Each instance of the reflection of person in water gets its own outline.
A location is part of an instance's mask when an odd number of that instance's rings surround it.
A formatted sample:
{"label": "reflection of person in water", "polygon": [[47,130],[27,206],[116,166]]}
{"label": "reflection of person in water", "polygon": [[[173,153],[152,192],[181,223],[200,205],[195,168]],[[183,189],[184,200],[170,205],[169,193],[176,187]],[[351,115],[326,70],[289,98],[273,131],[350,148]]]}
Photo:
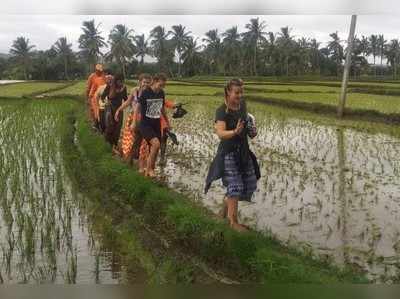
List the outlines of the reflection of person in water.
{"label": "reflection of person in water", "polygon": [[216,110],[215,123],[215,129],[216,133],[221,140],[218,149],[217,154],[210,167],[206,182],[206,193],[213,181],[222,178],[222,181],[227,190],[224,202],[224,211],[223,215],[228,217],[231,227],[239,231],[247,230],[247,227],[238,223],[238,201],[244,200],[249,202],[257,187],[257,181],[260,177],[260,172],[256,157],[249,147],[248,141],[248,137],[253,138],[257,135],[254,121],[254,117],[248,114],[242,98],[243,81],[235,79],[228,82],[225,88],[225,102]]}

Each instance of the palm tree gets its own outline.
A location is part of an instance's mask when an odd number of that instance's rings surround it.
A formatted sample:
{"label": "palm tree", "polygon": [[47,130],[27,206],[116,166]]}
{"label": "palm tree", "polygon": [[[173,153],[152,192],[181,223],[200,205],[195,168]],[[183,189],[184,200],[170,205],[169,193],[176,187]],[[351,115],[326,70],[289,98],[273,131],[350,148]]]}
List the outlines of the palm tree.
{"label": "palm tree", "polygon": [[100,24],[96,26],[94,20],[89,21],[84,21],[83,24],[82,29],[84,33],[80,35],[79,40],[79,48],[81,49],[80,53],[85,59],[89,65],[89,72],[91,68],[96,63],[98,59],[102,54],[100,49],[106,45],[99,29]]}
{"label": "palm tree", "polygon": [[201,59],[199,51],[201,50],[201,46],[197,44],[197,39],[193,39],[193,37],[189,37],[185,44],[185,46],[182,53],[183,64],[188,71],[186,72],[189,76],[195,74],[198,69],[200,64],[201,64]]}
{"label": "palm tree", "polygon": [[205,33],[206,37],[201,40],[206,43],[205,52],[208,59],[207,59],[210,63],[210,71],[213,72],[213,67],[211,66],[217,66],[217,70],[220,64],[222,48],[222,45],[221,40],[218,33],[218,29],[213,29]]}
{"label": "palm tree", "polygon": [[400,61],[400,43],[398,39],[392,39],[390,43],[386,45],[385,51],[385,55],[389,64],[392,66],[393,70],[393,78],[397,80],[397,67]]}
{"label": "palm tree", "polygon": [[283,57],[284,63],[286,67],[286,76],[289,76],[289,62],[290,58],[293,53],[293,51],[295,43],[292,36],[290,35],[291,29],[290,30],[288,26],[281,28],[281,32],[278,33],[279,36],[276,41],[278,47],[280,51],[281,56]]}
{"label": "palm tree", "polygon": [[32,50],[35,46],[29,44],[29,39],[22,37],[18,37],[15,41],[14,39],[12,46],[10,50],[10,54],[14,56],[19,64],[22,66],[25,80],[28,80],[28,69],[31,63],[32,53],[33,55]]}
{"label": "palm tree", "polygon": [[344,58],[344,50],[340,42],[341,42],[337,32],[333,33],[331,33],[330,36],[333,40],[329,42],[328,47],[332,60],[335,62],[336,66],[336,75],[339,76],[341,67],[342,66],[342,62]]}
{"label": "palm tree", "polygon": [[71,57],[73,56],[72,45],[67,42],[67,37],[63,37],[58,39],[56,43],[53,45],[53,49],[55,50],[57,54],[62,60],[64,64],[64,78],[69,81],[68,68],[68,64],[70,60]]}
{"label": "palm tree", "polygon": [[319,42],[314,38],[315,39],[311,39],[309,46],[310,46],[310,59],[311,67],[314,73],[317,69],[317,73],[320,74],[321,71],[320,66],[320,52],[319,48],[321,43]]}
{"label": "palm tree", "polygon": [[[310,38],[301,37],[303,38],[298,39],[295,45],[297,49],[294,53],[295,53],[296,60],[297,64],[296,71],[297,69],[298,74],[306,74],[308,70],[312,67],[311,62],[311,54],[312,56],[311,47],[311,43],[309,39]],[[303,72],[299,72],[300,69]]]}
{"label": "palm tree", "polygon": [[169,42],[168,37],[170,33],[165,31],[165,28],[161,26],[155,26],[150,33],[150,37],[152,38],[151,42],[151,46],[153,55],[157,58],[159,65],[162,71],[168,70],[171,74],[171,72],[168,66],[170,65],[171,55],[173,59],[173,54],[171,50],[171,45]]}
{"label": "palm tree", "polygon": [[387,41],[386,41],[383,34],[380,34],[378,37],[378,51],[380,58],[380,62],[381,68],[383,64],[383,60],[386,44]]}
{"label": "palm tree", "polygon": [[136,53],[135,57],[140,57],[140,64],[143,65],[144,63],[144,57],[149,54],[151,53],[150,49],[148,46],[148,40],[146,39],[144,34],[140,35],[137,35],[135,36],[134,41],[136,49]]}
{"label": "palm tree", "polygon": [[248,39],[253,48],[253,72],[256,77],[257,75],[257,52],[258,46],[261,41],[265,40],[265,36],[268,32],[262,31],[266,28],[266,24],[265,21],[259,21],[259,18],[253,18],[249,20],[251,21],[247,25],[246,23],[245,28],[249,30],[243,34],[248,38]]}
{"label": "palm tree", "polygon": [[172,27],[172,31],[168,31],[172,36],[171,41],[172,41],[176,51],[177,51],[178,57],[178,77],[182,76],[181,75],[181,65],[182,53],[190,37],[191,31],[185,32],[186,29],[187,28],[181,25],[175,25],[173,26]]}
{"label": "palm tree", "polygon": [[371,54],[370,50],[371,50],[369,41],[368,37],[367,37],[363,35],[361,38],[359,46],[360,46],[360,49],[365,58],[366,58]]}
{"label": "palm tree", "polygon": [[370,45],[370,51],[373,56],[374,62],[374,72],[376,78],[376,56],[380,55],[379,54],[379,49],[378,36],[373,34],[369,37]]}
{"label": "palm tree", "polygon": [[267,64],[271,67],[272,71],[272,74],[275,75],[277,74],[277,69],[279,65],[279,54],[277,42],[276,43],[277,38],[274,32],[268,32],[268,38],[265,45],[264,49],[267,61]]}
{"label": "palm tree", "polygon": [[240,66],[241,47],[240,42],[240,35],[237,26],[233,26],[222,34],[223,40],[224,64],[224,72],[226,72],[226,68],[228,68],[228,71],[231,75],[234,71],[232,68]]}
{"label": "palm tree", "polygon": [[120,24],[116,24],[110,33],[109,38],[110,50],[107,56],[110,60],[115,59],[121,67],[123,75],[126,79],[126,62],[134,55],[135,51],[135,47],[133,43],[134,36],[132,36],[133,30],[128,28],[127,26]]}

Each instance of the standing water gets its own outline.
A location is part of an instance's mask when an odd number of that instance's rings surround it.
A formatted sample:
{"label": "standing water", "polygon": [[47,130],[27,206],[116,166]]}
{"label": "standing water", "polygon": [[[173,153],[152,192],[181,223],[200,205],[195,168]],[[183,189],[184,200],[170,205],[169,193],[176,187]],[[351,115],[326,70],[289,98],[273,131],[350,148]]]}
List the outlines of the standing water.
{"label": "standing water", "polygon": [[[258,231],[271,233],[284,243],[332,261],[339,265],[347,264],[361,269],[367,272],[370,279],[376,281],[397,280],[399,276],[400,248],[400,229],[398,225],[400,218],[400,167],[398,159],[400,152],[400,140],[385,133],[369,133],[333,124],[324,124],[285,115],[285,111],[259,104],[250,103],[249,108],[256,117],[260,135],[250,144],[259,159],[262,176],[252,203],[241,203],[239,209],[241,220]],[[191,195],[215,212],[220,209],[224,193],[221,183],[215,183],[207,195],[203,193],[205,179],[209,165],[214,155],[219,141],[213,131],[213,118],[215,109],[220,102],[216,101],[211,105],[202,105],[198,96],[195,103],[191,102],[189,109],[191,115],[173,125],[180,141],[180,146],[170,147],[165,166],[160,169],[166,182],[171,186]]]}
{"label": "standing water", "polygon": [[20,101],[11,103],[4,100],[0,105],[0,188],[0,281],[7,283],[49,283],[102,283],[143,282],[145,278],[139,265],[135,271],[135,277],[130,276],[117,249],[107,245],[113,242],[107,242],[90,218],[89,199],[78,192],[66,174],[61,153],[61,136],[60,127],[63,117],[71,107],[63,103],[39,101],[31,102]]}

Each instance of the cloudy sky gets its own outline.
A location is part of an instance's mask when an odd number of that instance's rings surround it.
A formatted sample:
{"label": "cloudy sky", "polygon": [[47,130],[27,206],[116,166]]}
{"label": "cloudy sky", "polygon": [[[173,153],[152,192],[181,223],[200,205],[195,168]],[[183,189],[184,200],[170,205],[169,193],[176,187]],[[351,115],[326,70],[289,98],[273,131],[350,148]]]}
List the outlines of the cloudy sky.
{"label": "cloudy sky", "polygon": [[[322,42],[323,47],[329,39],[329,33],[337,31],[343,40],[347,39],[350,16],[346,15],[264,15],[260,16],[246,15],[48,15],[8,15],[2,14],[0,18],[0,53],[8,53],[13,40],[19,36],[25,36],[39,49],[47,49],[60,37],[66,36],[75,50],[79,50],[77,41],[81,32],[81,25],[84,20],[95,19],[96,23],[101,23],[102,34],[106,38],[113,25],[120,23],[124,24],[133,29],[137,35],[143,33],[148,36],[150,30],[157,25],[162,25],[169,29],[173,24],[184,24],[200,41],[206,31],[217,28],[220,33],[234,25],[238,25],[240,31],[245,31],[244,26],[251,17],[258,17],[267,23],[267,31],[277,32],[282,26],[289,26],[292,30],[292,35],[299,37],[303,36],[317,39]],[[400,15],[359,15],[356,32],[358,36],[374,34],[384,34],[386,39],[400,38]]]}

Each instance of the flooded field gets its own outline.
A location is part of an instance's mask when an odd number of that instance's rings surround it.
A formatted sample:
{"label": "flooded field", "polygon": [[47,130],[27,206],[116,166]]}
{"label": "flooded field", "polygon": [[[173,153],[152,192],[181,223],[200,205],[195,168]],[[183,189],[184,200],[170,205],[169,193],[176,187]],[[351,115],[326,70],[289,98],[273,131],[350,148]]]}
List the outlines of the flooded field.
{"label": "flooded field", "polygon": [[6,283],[105,283],[142,282],[147,278],[139,265],[129,265],[134,271],[127,270],[118,251],[114,249],[98,229],[91,216],[88,198],[77,189],[66,174],[60,149],[61,134],[60,129],[62,116],[71,108],[72,103],[64,103],[21,102],[15,103],[0,101],[0,108],[0,183],[0,281]]}
{"label": "flooded field", "polygon": [[[400,130],[394,126],[349,120],[341,121],[321,115],[248,102],[249,109],[255,116],[260,135],[250,143],[260,162],[262,176],[252,203],[240,203],[240,219],[258,231],[272,234],[283,243],[338,265],[350,265],[368,273],[368,278],[375,282],[400,281],[400,176]],[[78,96],[84,94],[85,82],[63,87],[57,83],[24,83],[0,87],[0,96],[19,97],[55,88],[48,96],[58,96],[57,100],[0,100],[0,217],[0,282],[11,283],[29,282],[80,283],[111,283],[165,281],[154,277],[171,261],[180,260],[180,256],[159,249],[158,259],[147,270],[139,260],[126,260],[110,234],[102,229],[104,215],[93,210],[91,197],[80,189],[67,174],[61,149],[61,122],[75,101],[62,99],[64,95]],[[166,161],[158,169],[162,179],[171,187],[197,200],[216,213],[220,210],[224,192],[220,182],[215,182],[207,195],[203,193],[206,174],[219,142],[213,131],[214,110],[222,103],[221,87],[210,87],[175,81],[167,89],[167,97],[186,104],[189,114],[171,123],[180,143],[177,147],[169,143]],[[257,89],[266,97],[288,91],[295,99],[302,97],[318,102],[321,95],[328,95],[333,101],[337,96],[337,86],[300,85],[289,87],[253,81],[246,95],[250,97]],[[358,101],[365,99],[378,106],[377,111],[398,108],[398,97],[354,94]],[[178,275],[187,275],[192,280],[192,272],[185,269]],[[153,246],[153,240],[147,240],[148,246]]]}
{"label": "flooded field", "polygon": [[[259,159],[262,175],[253,202],[240,204],[240,216],[243,221],[259,231],[270,232],[283,242],[333,261],[338,264],[351,264],[368,272],[369,278],[376,281],[386,281],[399,278],[400,272],[400,229],[398,225],[400,214],[400,166],[399,162],[400,140],[384,129],[368,133],[333,121],[315,122],[311,119],[298,118],[287,110],[251,103],[249,110],[255,114],[260,135],[250,144]],[[219,211],[224,193],[221,183],[215,184],[207,195],[203,194],[204,182],[208,167],[216,150],[218,140],[213,131],[213,120],[215,109],[223,100],[207,97],[182,97],[181,101],[187,101],[190,114],[182,120],[175,121],[173,125],[181,143],[177,146],[170,146],[166,164],[161,170],[164,179],[170,186],[191,194],[215,212]]]}

